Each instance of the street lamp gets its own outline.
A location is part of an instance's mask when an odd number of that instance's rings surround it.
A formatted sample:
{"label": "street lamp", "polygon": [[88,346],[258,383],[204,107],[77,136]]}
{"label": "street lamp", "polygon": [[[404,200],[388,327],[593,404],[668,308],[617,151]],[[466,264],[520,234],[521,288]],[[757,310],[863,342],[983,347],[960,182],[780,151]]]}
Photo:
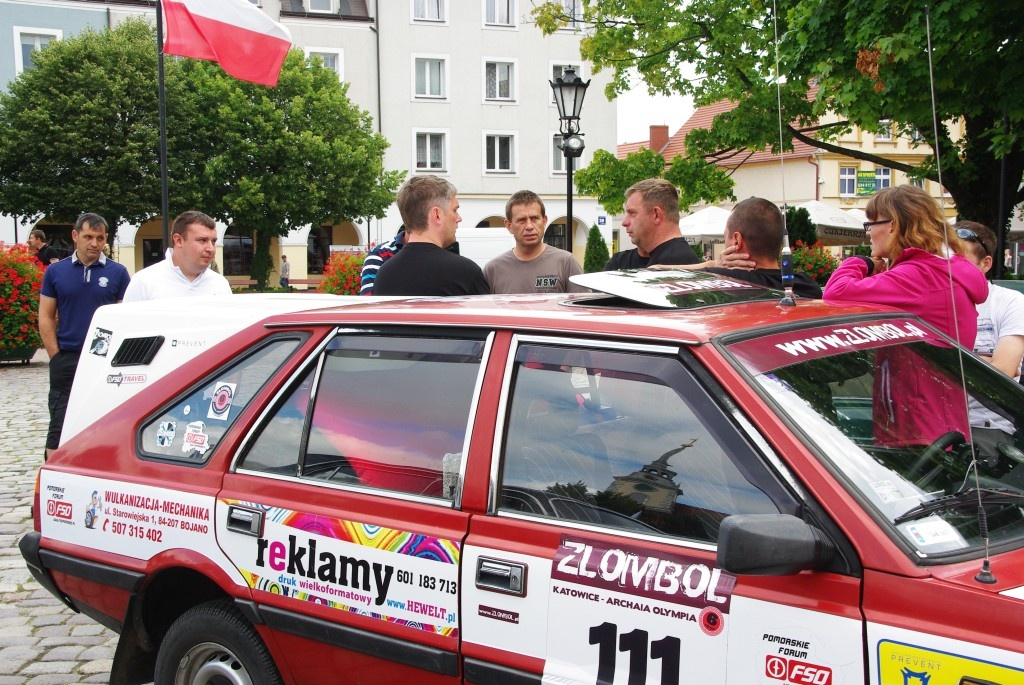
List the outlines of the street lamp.
{"label": "street lamp", "polygon": [[583,82],[572,67],[566,67],[563,71],[562,76],[550,81],[559,115],[562,140],[559,147],[564,153],[567,176],[567,193],[566,197],[567,217],[566,221],[567,231],[567,249],[571,249],[573,221],[572,207],[573,189],[573,160],[581,155],[585,147],[582,135],[579,131],[579,120],[585,94],[590,81]]}

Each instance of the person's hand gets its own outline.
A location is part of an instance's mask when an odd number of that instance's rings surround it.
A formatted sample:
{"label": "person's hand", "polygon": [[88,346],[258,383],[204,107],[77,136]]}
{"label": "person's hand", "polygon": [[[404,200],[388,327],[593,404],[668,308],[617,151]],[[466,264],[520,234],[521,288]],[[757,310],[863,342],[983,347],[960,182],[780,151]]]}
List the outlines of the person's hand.
{"label": "person's hand", "polygon": [[872,257],[871,260],[873,264],[873,273],[877,274],[883,272],[887,270],[889,265],[889,260],[886,258],[878,258]]}
{"label": "person's hand", "polygon": [[734,245],[730,245],[723,250],[716,260],[715,266],[726,268],[751,270],[756,267],[756,262],[752,261],[749,254],[744,252],[739,252],[738,246]]}

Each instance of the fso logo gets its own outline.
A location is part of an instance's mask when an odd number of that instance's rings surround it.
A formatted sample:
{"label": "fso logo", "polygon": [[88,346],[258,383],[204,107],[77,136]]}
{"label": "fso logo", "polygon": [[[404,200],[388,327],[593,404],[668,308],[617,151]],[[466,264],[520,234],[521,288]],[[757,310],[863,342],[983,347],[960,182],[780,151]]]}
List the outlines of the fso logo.
{"label": "fso logo", "polygon": [[790,660],[774,655],[767,655],[766,660],[765,675],[770,678],[781,680],[787,680],[793,683],[803,685],[832,685],[832,672],[830,668],[795,660]]}
{"label": "fso logo", "polygon": [[71,503],[64,501],[51,500],[47,500],[46,508],[48,516],[52,516],[57,518],[70,520],[72,517],[72,507]]}

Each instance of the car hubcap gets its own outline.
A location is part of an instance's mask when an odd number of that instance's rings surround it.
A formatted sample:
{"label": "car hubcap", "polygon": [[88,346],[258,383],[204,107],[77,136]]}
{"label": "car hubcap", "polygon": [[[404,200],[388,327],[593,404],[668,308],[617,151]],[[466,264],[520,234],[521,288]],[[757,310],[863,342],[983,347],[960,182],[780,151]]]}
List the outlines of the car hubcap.
{"label": "car hubcap", "polygon": [[183,657],[179,665],[175,685],[252,685],[252,681],[240,660],[224,646],[213,643],[202,643],[189,650]]}

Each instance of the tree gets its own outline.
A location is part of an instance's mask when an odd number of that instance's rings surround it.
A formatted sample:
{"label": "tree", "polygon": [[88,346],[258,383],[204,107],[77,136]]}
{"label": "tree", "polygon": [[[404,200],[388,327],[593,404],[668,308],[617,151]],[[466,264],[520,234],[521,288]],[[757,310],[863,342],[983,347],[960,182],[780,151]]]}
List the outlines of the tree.
{"label": "tree", "polygon": [[799,207],[789,207],[786,211],[786,227],[791,246],[798,241],[802,242],[806,245],[812,245],[818,241],[817,228],[811,220],[809,212],[805,208]]}
{"label": "tree", "polygon": [[[690,2],[622,2],[618,0],[583,0],[583,21],[590,27],[581,44],[581,54],[599,69],[614,71],[606,93],[610,98],[628,88],[637,72],[651,92],[691,94],[699,106],[729,99],[736,108],[717,116],[709,130],[692,130],[685,142],[689,159],[737,157],[743,150],[790,150],[794,138],[822,149],[938,181],[941,162],[942,180],[962,216],[996,226],[1005,225],[998,211],[1001,192],[1007,208],[1023,202],[1024,142],[1018,132],[1024,117],[1024,54],[1024,2],[992,3],[985,0],[940,0],[930,3],[851,3],[844,0],[780,0],[776,3],[736,3],[725,0],[694,0]],[[941,155],[913,166],[836,144],[837,136],[855,127],[876,132],[884,119],[890,121],[901,135],[919,135]],[[535,22],[547,33],[566,23],[563,3],[547,2],[534,7]],[[933,65],[936,109],[933,114],[929,62]],[[772,7],[778,7],[778,71],[776,67],[776,20]],[[828,114],[839,118],[833,123],[822,123]]]}
{"label": "tree", "polygon": [[589,273],[602,271],[610,257],[607,245],[597,225],[593,225],[589,230],[585,250],[583,269],[585,273]]}
{"label": "tree", "polygon": [[155,33],[145,20],[136,18],[102,31],[89,30],[51,44],[33,57],[34,66],[9,84],[9,93],[0,94],[0,211],[11,215],[45,216],[71,223],[82,211],[94,211],[105,217],[113,232],[121,221],[140,222],[152,216],[159,203],[159,179]]}
{"label": "tree", "polygon": [[276,88],[234,80],[213,63],[189,60],[181,62],[185,86],[179,102],[167,104],[177,110],[174,119],[189,141],[183,153],[190,156],[191,174],[202,182],[194,191],[198,201],[205,195],[204,210],[226,222],[254,232],[254,256],[251,277],[264,289],[273,265],[268,248],[273,237],[286,235],[291,229],[369,216],[382,217],[405,173],[384,170],[383,156],[388,144],[383,136],[373,131],[371,116],[348,101],[346,84],[339,83],[336,72],[323,66],[319,59],[308,61],[300,50],[292,50],[286,59]]}

